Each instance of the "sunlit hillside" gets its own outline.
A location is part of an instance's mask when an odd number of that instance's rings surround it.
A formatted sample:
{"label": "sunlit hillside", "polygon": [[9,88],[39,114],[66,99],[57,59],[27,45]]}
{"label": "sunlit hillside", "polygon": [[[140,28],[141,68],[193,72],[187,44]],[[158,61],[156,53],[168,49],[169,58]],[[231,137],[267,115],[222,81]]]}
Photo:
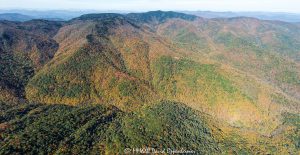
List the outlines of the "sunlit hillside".
{"label": "sunlit hillside", "polygon": [[89,14],[64,22],[37,20],[25,22],[0,22],[0,136],[0,154],[18,153],[23,154],[122,154],[125,148],[135,148],[152,147],[160,149],[167,148],[183,148],[195,151],[199,154],[298,154],[300,150],[300,126],[300,28],[297,24],[275,21],[268,21],[245,17],[208,19],[186,14],[174,12],[153,11],[145,13],[115,14]]}

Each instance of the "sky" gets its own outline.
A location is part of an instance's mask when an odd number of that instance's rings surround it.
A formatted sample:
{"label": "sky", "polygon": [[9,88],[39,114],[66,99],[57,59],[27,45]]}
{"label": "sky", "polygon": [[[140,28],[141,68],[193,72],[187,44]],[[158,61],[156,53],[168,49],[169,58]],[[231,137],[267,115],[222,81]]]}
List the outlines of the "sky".
{"label": "sky", "polygon": [[19,9],[42,10],[97,10],[101,11],[112,10],[140,11],[160,10],[187,11],[253,11],[276,12],[281,12],[300,13],[300,0],[0,0],[0,9]]}

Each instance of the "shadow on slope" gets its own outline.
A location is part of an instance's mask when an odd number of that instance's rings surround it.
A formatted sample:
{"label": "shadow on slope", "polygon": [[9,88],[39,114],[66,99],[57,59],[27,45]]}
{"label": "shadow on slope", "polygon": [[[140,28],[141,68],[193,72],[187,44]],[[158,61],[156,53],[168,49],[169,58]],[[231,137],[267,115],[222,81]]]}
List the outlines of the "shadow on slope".
{"label": "shadow on slope", "polygon": [[1,131],[0,154],[7,154],[15,153],[34,154],[41,153],[46,154],[67,154],[114,153],[123,153],[125,148],[144,148],[148,147],[160,149],[160,150],[169,148],[178,150],[182,148],[203,154],[220,152],[218,145],[212,135],[211,130],[198,114],[193,110],[181,104],[165,101],[150,107],[143,107],[140,111],[132,113],[124,113],[116,108],[98,105],[92,106],[82,106],[50,105],[28,104],[17,107],[12,107],[5,104],[1,104]]}

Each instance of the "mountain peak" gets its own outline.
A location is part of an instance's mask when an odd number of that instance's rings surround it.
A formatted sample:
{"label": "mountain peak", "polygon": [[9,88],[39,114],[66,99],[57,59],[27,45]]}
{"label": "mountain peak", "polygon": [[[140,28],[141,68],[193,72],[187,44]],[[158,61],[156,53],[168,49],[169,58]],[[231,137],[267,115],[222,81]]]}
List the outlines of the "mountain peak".
{"label": "mountain peak", "polygon": [[97,14],[86,14],[79,17],[72,19],[75,20],[101,20],[113,18],[124,18],[124,15],[119,14],[115,13],[99,13]]}
{"label": "mountain peak", "polygon": [[149,23],[152,22],[164,22],[169,19],[176,18],[192,21],[198,18],[200,17],[198,17],[193,15],[189,15],[187,14],[170,11],[163,11],[159,10],[157,11],[153,11],[142,13],[133,13],[127,14],[128,17],[137,21]]}

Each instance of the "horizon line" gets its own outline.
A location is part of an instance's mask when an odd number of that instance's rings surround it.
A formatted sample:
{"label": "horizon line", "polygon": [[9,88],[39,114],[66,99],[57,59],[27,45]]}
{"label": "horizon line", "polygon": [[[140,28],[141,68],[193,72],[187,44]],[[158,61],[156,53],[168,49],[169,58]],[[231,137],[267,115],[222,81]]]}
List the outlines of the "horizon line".
{"label": "horizon line", "polygon": [[299,14],[300,16],[300,12],[293,12],[275,11],[245,11],[239,11],[225,10],[219,11],[221,10],[216,11],[218,10],[172,10],[162,9],[144,10],[128,10],[110,9],[105,10],[99,9],[45,9],[27,8],[0,8],[0,11],[36,11],[40,12],[55,11],[76,12],[89,12],[93,11],[100,12],[112,12],[116,11],[117,12],[136,13],[146,12],[157,11],[163,11],[168,12],[166,11],[183,12],[205,12],[224,13],[277,13],[294,14]]}

